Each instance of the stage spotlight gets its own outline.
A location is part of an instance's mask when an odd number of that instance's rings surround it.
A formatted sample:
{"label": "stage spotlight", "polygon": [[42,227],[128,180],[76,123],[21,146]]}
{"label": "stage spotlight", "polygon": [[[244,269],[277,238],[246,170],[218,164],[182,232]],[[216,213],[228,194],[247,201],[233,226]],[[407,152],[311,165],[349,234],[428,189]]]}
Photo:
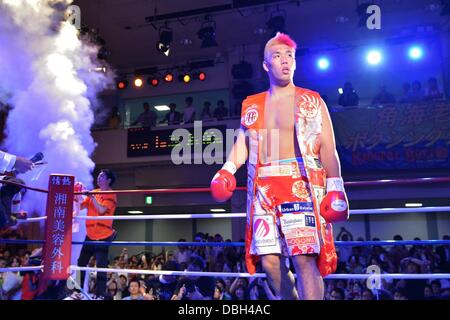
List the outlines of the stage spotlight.
{"label": "stage spotlight", "polygon": [[121,80],[116,83],[116,87],[121,90],[125,89],[128,85],[128,81],[126,80]]}
{"label": "stage spotlight", "polygon": [[272,31],[270,37],[274,37],[275,36],[277,32],[286,33],[285,24],[286,17],[285,19],[286,13],[283,11],[275,11],[277,12],[272,12],[271,15],[270,19],[266,22],[266,26]]}
{"label": "stage spotlight", "polygon": [[198,72],[195,72],[192,77],[193,77],[194,80],[198,80],[203,81],[206,79],[206,73],[202,71]]}
{"label": "stage spotlight", "polygon": [[191,80],[191,76],[189,74],[185,74],[183,77],[183,82],[185,83],[189,83]]}
{"label": "stage spotlight", "polygon": [[421,58],[422,58],[423,54],[423,49],[419,46],[413,46],[409,48],[408,53],[409,57],[413,60],[417,60]]}
{"label": "stage spotlight", "polygon": [[159,80],[155,77],[150,77],[150,79],[149,77],[147,81],[148,83],[148,84],[154,87],[158,86],[159,82]]}
{"label": "stage spotlight", "polygon": [[142,78],[138,78],[140,77],[136,78],[135,78],[134,82],[134,86],[138,88],[142,87],[143,83],[143,82]]}
{"label": "stage spotlight", "polygon": [[186,84],[190,82],[191,80],[191,75],[189,73],[185,72],[179,75],[179,81],[182,82],[186,83]]}
{"label": "stage spotlight", "polygon": [[216,26],[214,21],[208,21],[203,23],[201,28],[197,33],[198,38],[202,41],[201,48],[205,48],[218,46],[218,44],[216,40],[216,35],[215,28]]}
{"label": "stage spotlight", "polygon": [[324,57],[322,57],[317,60],[317,67],[321,70],[327,70],[329,68],[330,64],[329,59]]}
{"label": "stage spotlight", "polygon": [[380,51],[376,50],[372,50],[368,52],[366,56],[367,62],[372,65],[377,65],[381,62],[382,58],[382,55]]}
{"label": "stage spotlight", "polygon": [[173,78],[173,74],[169,72],[167,73],[166,74],[164,78],[164,81],[167,82],[172,82],[174,77]]}
{"label": "stage spotlight", "polygon": [[173,34],[171,29],[165,28],[160,28],[159,33],[159,40],[157,44],[157,50],[161,53],[167,56],[169,55]]}

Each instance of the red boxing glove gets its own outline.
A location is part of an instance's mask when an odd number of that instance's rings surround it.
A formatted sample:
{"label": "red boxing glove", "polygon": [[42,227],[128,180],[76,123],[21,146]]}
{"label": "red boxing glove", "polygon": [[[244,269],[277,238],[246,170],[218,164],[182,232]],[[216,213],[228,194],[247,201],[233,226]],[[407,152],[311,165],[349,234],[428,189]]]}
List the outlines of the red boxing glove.
{"label": "red boxing glove", "polygon": [[342,178],[338,177],[331,178],[327,178],[327,194],[323,199],[320,206],[320,212],[322,216],[326,222],[331,223],[340,222],[348,220],[349,216],[349,206],[347,197],[344,189],[343,182]]}
{"label": "red boxing glove", "polygon": [[218,202],[224,202],[231,198],[232,194],[236,187],[236,180],[233,174],[228,170],[226,166],[229,163],[227,162],[221,170],[219,170],[213,178],[211,182],[210,189],[211,187],[211,193],[214,199]]}

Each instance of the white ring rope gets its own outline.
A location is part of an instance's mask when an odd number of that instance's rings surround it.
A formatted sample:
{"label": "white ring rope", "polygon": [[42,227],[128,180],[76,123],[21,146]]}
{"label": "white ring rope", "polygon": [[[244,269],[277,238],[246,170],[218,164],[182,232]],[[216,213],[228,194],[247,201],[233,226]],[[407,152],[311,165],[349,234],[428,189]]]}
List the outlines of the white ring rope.
{"label": "white ring rope", "polygon": [[0,268],[0,272],[12,272],[29,271],[38,271],[42,270],[44,266],[42,265],[40,266],[36,266],[30,267],[32,266],[24,267],[14,267]]}
{"label": "white ring rope", "polygon": [[[245,218],[247,213],[223,213],[217,214],[205,213],[203,214],[170,214],[148,215],[126,215],[104,216],[75,216],[74,218],[81,220],[145,220],[168,219],[195,219],[218,218]],[[444,206],[442,207],[430,207],[408,208],[388,208],[366,209],[358,209],[350,210],[350,215],[377,214],[407,213],[424,212],[450,212],[450,206]],[[32,222],[37,222],[47,219],[44,215],[43,217],[36,217],[18,220],[19,223]]]}
{"label": "white ring rope", "polygon": [[[263,273],[256,273],[252,275],[248,273],[217,272],[205,272],[183,271],[152,270],[130,269],[120,269],[98,268],[70,266],[71,271],[95,271],[99,272],[122,273],[140,274],[159,275],[192,276],[201,276],[224,277],[244,277],[242,278],[258,277],[263,278],[267,276]],[[324,279],[366,279],[370,277],[375,277],[383,279],[450,279],[450,274],[441,273],[431,274],[379,274],[369,273],[367,274],[333,274],[329,275]]]}

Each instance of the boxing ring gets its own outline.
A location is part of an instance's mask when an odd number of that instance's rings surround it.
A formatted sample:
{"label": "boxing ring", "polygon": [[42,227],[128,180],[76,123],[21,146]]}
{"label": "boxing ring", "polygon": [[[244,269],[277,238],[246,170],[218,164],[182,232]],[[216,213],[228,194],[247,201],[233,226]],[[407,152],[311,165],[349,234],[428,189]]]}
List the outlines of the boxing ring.
{"label": "boxing ring", "polygon": [[[64,271],[66,275],[59,279],[66,280],[69,289],[78,289],[90,300],[90,295],[74,280],[73,275],[78,271],[85,271],[150,275],[199,276],[222,277],[263,278],[267,276],[263,273],[252,274],[239,272],[209,272],[126,269],[83,267],[71,265]],[[126,215],[106,216],[71,216],[72,221],[99,220],[155,220],[162,219],[166,220],[197,219],[245,218],[247,213],[221,213],[187,214],[165,214],[130,216]],[[378,273],[368,265],[367,273],[355,274],[331,274],[325,277],[324,280],[370,280],[376,283],[383,279],[424,279],[428,280],[441,279],[450,279],[450,273],[417,273],[413,274],[393,273]],[[167,247],[176,246],[201,246],[224,247],[228,246],[243,247],[244,242],[176,242],[136,241],[70,241],[70,250],[63,251],[70,256],[73,245],[98,245],[105,244],[111,246],[142,246],[146,247],[163,246]],[[381,240],[379,241],[335,241],[335,246],[374,246],[437,245],[450,245],[450,240]],[[74,196],[93,194],[131,194],[142,193],[146,194],[175,193],[209,192],[209,188],[157,189],[122,190],[87,192],[74,192],[73,181],[70,188],[72,200]],[[380,214],[391,214],[437,212],[450,212],[450,206],[435,207],[387,208],[349,210],[351,215]],[[382,180],[346,182],[344,186],[363,186],[437,183],[450,182],[450,177],[440,177],[436,178],[420,178],[397,180]],[[0,272],[37,271],[46,271],[49,267],[44,262],[39,266],[29,266],[9,268],[0,268]],[[0,243],[9,244],[41,244],[47,246],[46,241],[39,240],[0,239]],[[18,221],[18,223],[33,223],[45,221],[46,225],[50,214],[47,206],[47,216],[28,218]],[[34,188],[7,181],[0,181],[4,184],[10,184],[22,187],[32,191],[50,194],[49,190]],[[246,187],[238,187],[237,190],[246,190]],[[72,226],[68,226],[68,230],[72,231]],[[50,175],[49,184],[51,179],[54,175]]]}

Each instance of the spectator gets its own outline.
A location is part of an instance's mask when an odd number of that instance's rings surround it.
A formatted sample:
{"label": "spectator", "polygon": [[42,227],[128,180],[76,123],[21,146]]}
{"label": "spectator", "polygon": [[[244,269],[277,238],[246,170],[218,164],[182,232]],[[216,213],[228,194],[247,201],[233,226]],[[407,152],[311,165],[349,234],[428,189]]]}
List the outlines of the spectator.
{"label": "spectator", "polygon": [[362,294],[362,299],[360,300],[374,300],[374,297],[372,291],[368,289],[365,289]]}
{"label": "spectator", "polygon": [[427,87],[425,99],[428,100],[439,100],[443,98],[443,94],[439,89],[437,79],[434,77],[432,77],[428,79],[428,87]]}
{"label": "spectator", "polygon": [[210,109],[211,105],[211,102],[205,100],[203,109],[201,113],[201,120],[204,121],[211,121],[213,119],[211,113]]}
{"label": "spectator", "polygon": [[411,102],[411,86],[409,82],[404,82],[402,86],[402,90],[403,90],[401,98],[399,100],[400,103],[406,103]]}
{"label": "spectator", "polygon": [[122,120],[122,119],[118,111],[118,107],[116,106],[115,105],[112,109],[110,114],[108,118],[107,119],[107,126],[112,129],[117,129],[120,127]]}
{"label": "spectator", "polygon": [[[212,277],[192,276],[187,276],[179,280],[173,296],[171,300],[212,300],[214,295],[215,287],[215,282]],[[199,257],[193,257],[190,261],[187,270],[197,272],[205,271],[206,267],[203,259]]]}
{"label": "spectator", "polygon": [[223,279],[217,279],[216,282],[214,294],[213,299],[216,300],[231,300],[231,297],[226,290],[226,285]]}
{"label": "spectator", "polygon": [[228,116],[228,110],[225,106],[225,104],[223,100],[218,100],[217,102],[217,106],[214,111],[214,118],[216,118],[219,122]]}
{"label": "spectator", "polygon": [[189,96],[185,100],[186,105],[184,111],[183,116],[183,120],[185,124],[192,123],[194,122],[196,115],[196,111],[193,105],[193,98]]}
{"label": "spectator", "polygon": [[250,298],[248,288],[246,285],[240,285],[236,287],[233,294],[232,295],[232,300],[249,300]]}
{"label": "spectator", "polygon": [[422,87],[420,82],[416,80],[412,83],[411,102],[419,102],[424,100],[424,95],[422,91]]}
{"label": "spectator", "polygon": [[169,106],[170,110],[165,116],[162,122],[167,122],[169,126],[170,125],[179,124],[181,121],[181,116],[180,112],[176,111],[176,104],[174,103],[170,103]]}
{"label": "spectator", "polygon": [[111,280],[113,281],[108,282],[107,287],[107,292],[104,300],[121,300],[121,293],[118,289],[118,285],[116,281],[115,280]]}
{"label": "spectator", "polygon": [[[180,245],[179,244],[178,249],[175,253],[175,260],[180,264],[184,263],[185,265],[186,263],[186,266],[189,261],[192,253],[188,246],[184,246]],[[183,239],[179,239],[178,242],[186,242],[186,240],[182,238]]]}
{"label": "spectator", "polygon": [[384,84],[382,87],[381,85],[380,92],[373,98],[372,103],[372,105],[377,105],[384,104],[395,103],[396,102],[395,98],[391,93],[387,92],[386,87]]}
{"label": "spectator", "polygon": [[[340,261],[348,261],[349,257],[350,257],[352,252],[352,248],[349,246],[341,246],[338,248],[339,254],[338,256]],[[336,238],[337,241],[353,241],[353,235],[347,230],[343,227],[341,227],[341,229],[339,233]]]}
{"label": "spectator", "polygon": [[122,274],[122,275],[119,276],[118,288],[121,298],[123,298],[129,296],[129,293],[127,289],[128,287],[128,280],[126,276]]}
{"label": "spectator", "polygon": [[144,110],[132,124],[133,125],[135,125],[139,123],[142,127],[154,127],[156,124],[157,119],[157,115],[155,111],[151,110],[150,109],[150,105],[146,102],[144,103],[143,104],[143,108]]}
{"label": "spectator", "polygon": [[394,300],[408,300],[405,294],[405,291],[402,289],[396,289],[394,293]]}
{"label": "spectator", "polygon": [[[440,268],[442,272],[446,273],[450,272],[450,246],[448,245],[442,245],[437,247],[436,248],[436,253],[439,258],[439,268]],[[442,239],[448,241],[450,240],[450,236],[446,235],[444,235]]]}
{"label": "spectator", "polygon": [[345,293],[343,289],[339,288],[334,288],[331,292],[330,296],[330,300],[345,300]]}
{"label": "spectator", "polygon": [[441,293],[442,285],[441,287],[441,282],[437,279],[432,281],[431,282],[431,287],[432,295],[436,297],[440,297]]}
{"label": "spectator", "polygon": [[345,82],[342,94],[340,94],[338,102],[338,104],[345,107],[354,106],[358,106],[359,102],[359,98],[351,83],[349,82]]}
{"label": "spectator", "polygon": [[[160,275],[155,279],[153,279],[146,281],[146,285],[147,289],[152,290],[151,291],[154,296],[156,300],[170,300],[174,293],[177,285],[177,276],[171,275]],[[162,266],[162,270],[167,271],[179,271],[179,264],[173,261],[169,261]]]}
{"label": "spectator", "polygon": [[128,290],[130,295],[122,299],[123,300],[144,300],[144,297],[141,292],[141,285],[138,279],[132,279],[129,281]]}

